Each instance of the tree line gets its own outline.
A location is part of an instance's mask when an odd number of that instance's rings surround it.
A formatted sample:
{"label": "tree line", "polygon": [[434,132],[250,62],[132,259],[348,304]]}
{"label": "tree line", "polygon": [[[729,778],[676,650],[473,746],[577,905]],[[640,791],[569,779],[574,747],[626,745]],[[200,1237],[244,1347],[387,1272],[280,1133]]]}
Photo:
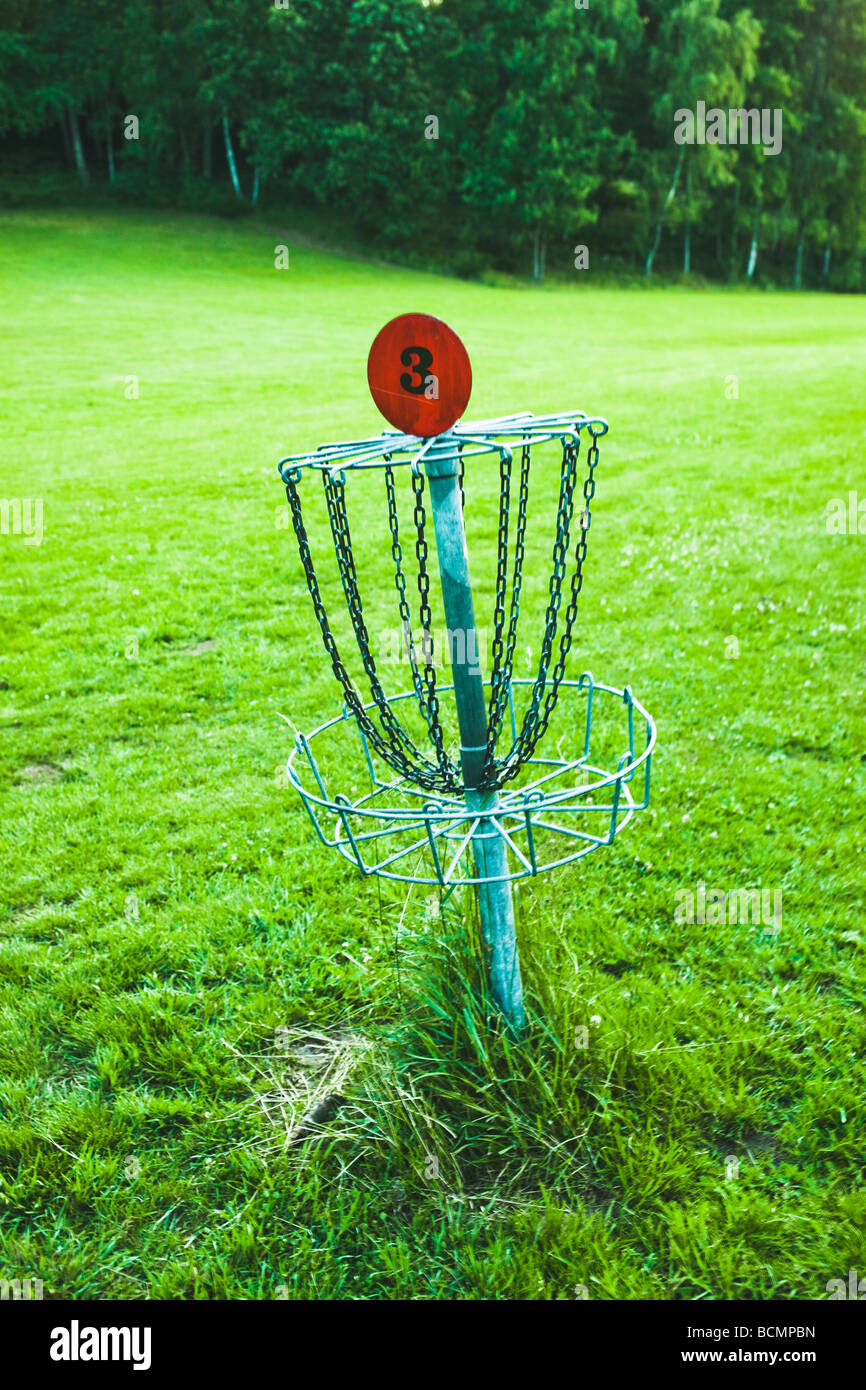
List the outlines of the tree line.
{"label": "tree line", "polygon": [[0,126],[9,168],[22,176],[62,159],[84,190],[136,201],[221,208],[306,206],[351,225],[360,239],[396,258],[474,275],[492,266],[542,279],[547,270],[605,269],[648,276],[683,270],[722,280],[755,280],[866,291],[866,0],[598,0],[134,0],[5,0],[0,16]]}

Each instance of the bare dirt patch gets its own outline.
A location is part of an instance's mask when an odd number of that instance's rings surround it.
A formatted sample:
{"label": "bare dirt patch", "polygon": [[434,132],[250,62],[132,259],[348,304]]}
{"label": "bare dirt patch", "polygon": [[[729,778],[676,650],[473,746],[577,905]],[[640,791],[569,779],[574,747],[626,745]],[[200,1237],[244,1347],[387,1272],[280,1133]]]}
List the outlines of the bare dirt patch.
{"label": "bare dirt patch", "polygon": [[60,782],[64,776],[64,768],[49,762],[33,762],[20,767],[17,775],[19,783],[34,785],[41,785]]}
{"label": "bare dirt patch", "polygon": [[212,639],[205,639],[194,646],[180,649],[180,654],[184,655],[197,656],[217,649],[218,645],[216,641]]}
{"label": "bare dirt patch", "polygon": [[253,1069],[248,1082],[258,1104],[273,1125],[282,1132],[281,1149],[291,1149],[322,1133],[325,1125],[336,1116],[344,1101],[343,1088],[371,1046],[370,1041],[355,1033],[341,1032],[328,1035],[305,1027],[286,1027],[276,1029],[275,1046],[266,1056],[243,1054],[226,1042],[234,1055]]}

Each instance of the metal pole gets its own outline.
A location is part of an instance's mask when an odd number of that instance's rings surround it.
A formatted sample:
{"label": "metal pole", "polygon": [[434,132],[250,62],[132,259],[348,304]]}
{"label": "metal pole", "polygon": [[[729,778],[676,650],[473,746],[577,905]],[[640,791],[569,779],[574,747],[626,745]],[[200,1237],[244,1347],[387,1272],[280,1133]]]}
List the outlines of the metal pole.
{"label": "metal pole", "polygon": [[[447,434],[440,436],[425,457],[424,465],[429,484],[446,623],[452,642],[452,671],[461,743],[461,757],[467,808],[471,811],[496,812],[498,795],[480,789],[487,735],[487,707],[481,670],[458,474],[459,456],[455,442]],[[526,1025],[506,844],[489,815],[481,817],[472,839],[477,878],[486,880],[478,885],[479,910],[492,996],[515,1033]]]}

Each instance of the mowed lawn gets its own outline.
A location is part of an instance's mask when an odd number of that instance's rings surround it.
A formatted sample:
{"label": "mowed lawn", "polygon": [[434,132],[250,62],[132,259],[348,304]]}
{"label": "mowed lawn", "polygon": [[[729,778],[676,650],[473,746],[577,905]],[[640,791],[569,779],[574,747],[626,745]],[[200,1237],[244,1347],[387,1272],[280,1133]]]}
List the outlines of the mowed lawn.
{"label": "mowed lawn", "polygon": [[[537,289],[463,283],[306,249],[278,226],[165,216],[20,212],[0,218],[2,500],[42,500],[42,544],[0,534],[0,1278],[42,1278],[46,1298],[827,1298],[827,1281],[866,1269],[863,850],[865,757],[863,604],[866,535],[828,533],[826,504],[865,493],[866,341],[863,299],[691,288],[593,289],[591,277]],[[282,454],[381,428],[365,383],[366,350],[381,324],[409,308],[441,315],[465,338],[475,373],[469,417],[576,407],[607,417],[573,670],[633,689],[659,722],[651,808],[609,849],[521,889],[519,930],[532,1023],[519,1049],[488,1024],[471,955],[471,905],[363,879],[322,848],[279,772],[293,737],[283,715],[306,727],[339,711],[339,699],[308,602],[275,465]],[[675,908],[697,887],[781,891],[782,927],[678,921]],[[469,533],[483,591],[493,554],[498,485],[479,471]],[[349,499],[359,539],[383,533],[382,484],[352,479]],[[370,603],[386,624],[394,580],[384,561]],[[337,1091],[344,1103],[298,1136],[315,1102]],[[532,581],[543,594],[550,546],[539,536]],[[319,498],[313,533],[324,562],[325,534]],[[286,242],[291,266],[275,269],[274,246]]]}

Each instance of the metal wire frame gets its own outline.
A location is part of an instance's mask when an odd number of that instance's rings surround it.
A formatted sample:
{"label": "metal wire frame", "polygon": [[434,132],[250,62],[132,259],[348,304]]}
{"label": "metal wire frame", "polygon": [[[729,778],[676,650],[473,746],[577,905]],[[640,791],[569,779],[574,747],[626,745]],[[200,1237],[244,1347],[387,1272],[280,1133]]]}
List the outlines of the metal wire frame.
{"label": "metal wire frame", "polygon": [[[389,487],[393,489],[394,464],[409,466],[416,495],[415,518],[421,631],[429,630],[427,554],[423,497],[425,474],[438,479],[444,465],[458,462],[461,498],[467,456],[498,454],[504,497],[508,499],[513,449],[521,449],[520,505],[525,519],[525,472],[532,445],[558,440],[562,448],[559,505],[541,657],[532,697],[510,750],[498,758],[496,747],[511,670],[515,623],[519,608],[523,546],[520,518],[516,530],[508,636],[503,646],[505,586],[508,581],[508,511],[500,498],[497,575],[497,630],[494,640],[494,666],[488,725],[483,739],[484,765],[478,784],[491,790],[516,777],[544,733],[555,702],[571,640],[586,553],[599,440],[609,429],[604,419],[575,411],[538,416],[524,412],[454,428],[425,440],[388,429],[374,439],[322,445],[312,453],[289,457],[280,462],[301,559],[326,650],[345,699],[370,743],[397,775],[416,782],[430,794],[460,790],[461,768],[442,754],[434,671],[425,661],[423,687],[415,680],[417,698],[438,760],[433,764],[397,721],[375,669],[357,586],[345,499],[347,474],[352,471],[385,468]],[[305,468],[319,473],[324,482],[332,533],[348,610],[375,704],[375,718],[369,718],[349,677],[325,610],[304,523],[299,485]],[[590,435],[579,539],[572,559],[568,601],[561,620],[558,615],[569,568],[566,562],[582,429]],[[389,513],[399,597],[406,583],[401,571],[396,515],[392,506]],[[559,636],[559,650],[551,673],[554,636]]]}
{"label": "metal wire frame", "polygon": [[464,459],[493,452],[510,456],[511,451],[507,443],[496,443],[512,437],[521,443],[540,444],[576,434],[585,429],[595,438],[602,438],[608,431],[608,422],[600,417],[590,417],[580,410],[539,416],[526,412],[465,424],[460,422],[447,432],[425,439],[387,428],[382,434],[358,441],[324,444],[309,452],[284,458],[277,464],[284,483],[291,476],[297,478],[305,468],[338,474],[397,465],[409,465],[416,474],[428,455],[451,454],[459,447]]}
{"label": "metal wire frame", "polygon": [[[379,776],[364,735],[350,709],[314,729],[309,735],[298,734],[286,767],[289,784],[299,793],[322,844],[338,851],[363,874],[445,889],[534,877],[572,862],[613,841],[637,813],[648,806],[652,755],[656,740],[655,722],[631,691],[597,683],[588,671],[575,680],[563,681],[560,690],[586,694],[583,754],[570,758],[532,757],[526,764],[538,772],[529,783],[501,790],[495,804],[467,806],[462,795],[432,797],[400,776],[385,781]],[[340,793],[330,796],[310,745],[315,739],[343,725],[355,727],[372,789],[354,800]],[[613,772],[589,762],[595,702],[599,693],[619,699],[626,708],[628,747]],[[477,834],[501,836],[517,868],[495,879],[482,879],[465,867],[473,863],[472,842]],[[579,843],[577,848],[543,863],[538,855],[544,841],[541,833]],[[641,752],[635,752],[635,711],[645,722],[645,743]],[[573,824],[574,817],[598,817],[598,834]],[[638,802],[628,786],[643,768],[643,796]],[[318,791],[305,786],[298,767],[304,760]],[[335,817],[333,838],[322,829],[320,812]],[[427,861],[408,872],[400,862],[409,855]],[[379,852],[399,835],[408,840],[378,859]],[[391,697],[389,704],[416,698],[413,690]],[[595,794],[612,787],[611,800],[598,803]],[[578,773],[599,779],[579,786],[573,776]],[[532,685],[532,678],[515,678],[513,686]],[[509,690],[509,707],[514,728],[514,703]]]}

